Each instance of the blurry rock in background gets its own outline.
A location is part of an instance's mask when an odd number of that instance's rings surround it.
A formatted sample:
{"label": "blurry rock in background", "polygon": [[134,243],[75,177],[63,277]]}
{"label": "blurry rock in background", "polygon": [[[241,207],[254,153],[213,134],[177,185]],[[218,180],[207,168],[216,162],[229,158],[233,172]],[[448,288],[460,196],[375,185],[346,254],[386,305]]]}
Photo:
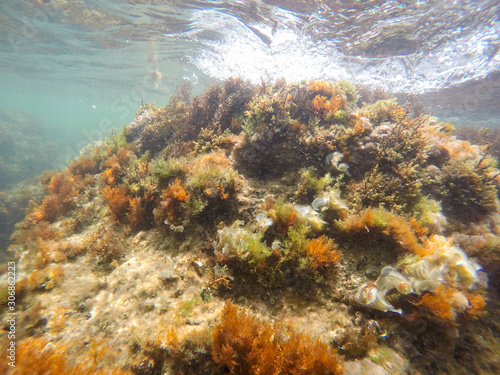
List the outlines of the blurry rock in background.
{"label": "blurry rock in background", "polygon": [[25,210],[30,200],[38,199],[42,195],[37,176],[43,171],[51,168],[52,159],[55,155],[54,147],[45,134],[45,129],[39,121],[25,113],[14,110],[0,109],[0,216],[0,259],[5,258],[5,251],[8,245],[10,236],[13,231],[15,224],[25,216]]}

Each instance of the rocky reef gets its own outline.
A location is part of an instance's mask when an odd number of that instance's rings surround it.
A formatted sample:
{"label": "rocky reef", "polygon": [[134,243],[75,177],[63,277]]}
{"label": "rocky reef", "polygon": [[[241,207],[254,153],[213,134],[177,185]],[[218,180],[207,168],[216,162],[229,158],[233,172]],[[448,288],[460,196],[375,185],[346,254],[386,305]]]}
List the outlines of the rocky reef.
{"label": "rocky reef", "polygon": [[[46,195],[33,203],[12,238],[11,257],[16,263],[17,368],[0,363],[1,373],[60,374],[68,373],[136,374],[387,374],[417,373],[494,374],[500,372],[499,338],[500,224],[498,197],[500,173],[488,147],[455,138],[452,126],[418,110],[412,102],[401,104],[379,93],[371,93],[346,82],[313,81],[296,83],[277,81],[256,86],[239,79],[230,79],[209,88],[202,96],[192,98],[185,84],[164,108],[146,104],[137,111],[135,121],[103,142],[89,146],[63,171],[43,172],[40,182]],[[2,306],[7,306],[7,266],[1,278]]]}
{"label": "rocky reef", "polygon": [[4,260],[6,256],[6,250],[10,243],[9,238],[13,232],[15,224],[23,219],[30,199],[39,198],[42,194],[36,178],[43,170],[50,168],[54,161],[54,153],[55,147],[50,143],[46,134],[46,130],[39,121],[27,114],[13,109],[7,110],[0,109],[0,237],[0,259]]}

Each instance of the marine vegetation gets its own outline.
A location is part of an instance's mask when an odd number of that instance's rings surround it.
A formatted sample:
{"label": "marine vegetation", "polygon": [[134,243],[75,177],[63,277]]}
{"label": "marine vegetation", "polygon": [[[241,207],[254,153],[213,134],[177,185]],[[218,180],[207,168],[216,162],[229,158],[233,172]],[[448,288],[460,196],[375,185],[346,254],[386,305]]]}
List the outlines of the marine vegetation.
{"label": "marine vegetation", "polygon": [[338,374],[343,373],[342,364],[334,349],[327,344],[311,337],[306,333],[297,333],[291,327],[279,322],[272,323],[259,320],[245,311],[241,311],[229,302],[222,312],[221,321],[215,328],[213,333],[212,354],[215,361],[221,365],[226,366],[231,374],[247,374],[251,373],[266,374],[280,373],[285,374]]}
{"label": "marine vegetation", "polygon": [[103,362],[107,354],[106,349],[97,343],[93,343],[89,345],[89,351],[87,358],[83,359],[81,365],[76,365],[68,353],[68,345],[54,346],[49,340],[28,338],[17,345],[16,352],[16,365],[10,368],[5,360],[0,366],[1,372],[5,374],[20,375],[26,374],[41,375],[64,375],[68,374],[77,375],[93,374],[100,375],[124,375],[131,374],[131,372],[116,368],[112,368],[111,362],[107,367]]}
{"label": "marine vegetation", "polygon": [[[185,81],[165,106],[142,105],[133,122],[103,141],[88,145],[65,170],[44,172],[40,179],[40,196],[35,194],[11,239],[9,259],[16,262],[16,334],[20,358],[31,357],[24,365],[26,372],[49,371],[106,373],[162,374],[166,373],[257,374],[469,373],[496,374],[500,372],[499,310],[500,254],[499,170],[487,144],[476,145],[453,136],[453,126],[429,115],[410,98],[401,104],[387,94],[343,81],[263,82],[257,86],[234,77],[210,87],[200,96],[191,97],[189,84]],[[1,267],[0,288],[8,291],[8,266]],[[0,196],[0,211],[10,210],[6,194]],[[8,304],[8,292],[0,293],[1,306]],[[8,316],[4,308],[0,317],[6,328]]]}

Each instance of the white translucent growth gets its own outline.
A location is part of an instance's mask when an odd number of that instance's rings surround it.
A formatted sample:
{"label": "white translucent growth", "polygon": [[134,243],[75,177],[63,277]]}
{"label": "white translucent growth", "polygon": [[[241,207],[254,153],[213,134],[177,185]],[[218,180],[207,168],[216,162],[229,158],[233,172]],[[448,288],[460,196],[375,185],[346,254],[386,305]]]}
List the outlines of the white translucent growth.
{"label": "white translucent growth", "polygon": [[296,215],[298,223],[300,224],[304,224],[306,219],[305,220],[306,215],[308,215],[311,210],[311,207],[303,205],[293,205],[293,209]]}
{"label": "white translucent growth", "polygon": [[176,226],[172,224],[170,225],[170,229],[176,232],[180,233],[184,231],[184,227],[180,225],[178,226]]}
{"label": "white translucent growth", "polygon": [[335,152],[330,154],[326,156],[326,162],[327,164],[332,166],[333,170],[338,173],[344,173],[348,175],[349,177],[351,176],[348,170],[349,166],[345,163],[341,163],[341,159],[342,160],[344,155],[337,151]]}
{"label": "white translucent growth", "polygon": [[438,233],[442,233],[443,231],[446,227],[448,223],[446,218],[443,213],[441,211],[437,212],[430,213],[430,217],[429,228],[431,232]]}
{"label": "white translucent growth", "polygon": [[261,212],[257,213],[255,219],[257,226],[260,230],[265,231],[272,225],[273,225],[273,219],[268,216],[267,212]]}
{"label": "white translucent growth", "polygon": [[455,312],[462,312],[466,310],[469,306],[469,302],[466,296],[461,292],[457,290],[455,291],[454,291],[453,295],[450,299],[450,304],[452,308]]}
{"label": "white translucent growth", "polygon": [[229,227],[225,227],[219,230],[218,233],[219,240],[215,245],[215,251],[216,255],[232,257],[236,256],[240,259],[244,260],[248,259],[251,263],[260,256],[265,257],[270,255],[270,251],[263,245],[259,252],[256,253],[255,246],[261,242],[262,232],[254,232],[242,226],[245,222],[237,220]]}
{"label": "white translucent growth", "polygon": [[245,235],[246,231],[245,229],[241,227],[244,223],[244,222],[240,220],[236,220],[230,227],[224,227],[218,231],[218,236],[219,240],[216,244],[215,249],[216,252],[220,252],[222,254],[233,253],[237,253],[237,249],[241,238]]}
{"label": "white translucent growth", "polygon": [[482,268],[478,264],[470,260],[465,252],[456,246],[445,246],[435,251],[434,255],[425,257],[427,260],[436,266],[441,268],[442,272],[447,272],[449,277],[453,280],[458,280],[470,289],[475,284],[481,280],[477,272]]}
{"label": "white translucent growth", "polygon": [[[478,264],[469,259],[466,253],[458,247],[446,245],[436,250],[433,255],[425,256],[422,260],[405,266],[404,275],[389,266],[384,267],[375,283],[361,285],[356,297],[358,302],[382,311],[391,311],[398,312],[385,299],[386,293],[395,287],[401,294],[415,293],[421,296],[425,291],[433,292],[446,281],[458,282],[469,289],[479,282],[483,282],[478,272],[481,268]],[[469,304],[466,297],[457,290],[450,301],[455,312],[465,311]]]}
{"label": "white translucent growth", "polygon": [[333,190],[326,193],[321,197],[315,199],[312,203],[312,207],[314,210],[324,212],[322,211],[328,210],[339,211],[348,210],[348,206],[340,197],[339,193]]}
{"label": "white translucent growth", "polygon": [[272,242],[271,247],[273,249],[278,249],[282,248],[282,242],[277,239],[276,239]]}
{"label": "white translucent growth", "polygon": [[466,285],[470,288],[476,284],[480,279],[478,275],[478,271],[482,268],[478,264],[470,261],[466,262],[463,262],[459,264],[456,264],[452,271],[454,271],[459,281]]}
{"label": "white translucent growth", "polygon": [[405,268],[405,272],[411,280],[413,289],[416,294],[421,295],[426,291],[434,292],[443,282],[443,277],[441,273],[441,270],[437,267],[432,268],[431,264],[426,258],[420,261],[409,265]]}
{"label": "white translucent growth", "polygon": [[379,291],[383,291],[387,292],[393,289],[393,288],[397,289],[399,293],[404,294],[408,294],[412,292],[411,282],[400,273],[390,266],[385,266],[382,270],[378,278],[375,283],[376,287]]}
{"label": "white translucent growth", "polygon": [[382,291],[377,289],[373,283],[368,283],[361,286],[356,296],[357,301],[362,304],[384,312],[390,311],[395,313],[402,314],[402,309],[395,309],[385,298],[387,291]]}
{"label": "white translucent growth", "polygon": [[315,231],[319,232],[322,231],[327,223],[319,216],[318,212],[314,210],[311,206],[299,205],[292,205],[293,209],[296,215],[296,222],[299,224],[303,224],[311,227]]}
{"label": "white translucent growth", "polygon": [[361,286],[357,294],[356,299],[363,304],[384,312],[390,311],[402,314],[402,309],[395,309],[385,298],[386,294],[391,290],[395,288],[400,294],[410,294],[413,290],[410,281],[392,267],[386,265],[382,270],[375,284],[371,283],[365,284]]}
{"label": "white translucent growth", "polygon": [[317,211],[323,211],[327,209],[329,204],[329,198],[327,197],[319,197],[314,200],[311,205],[312,205],[312,208]]}
{"label": "white translucent growth", "polygon": [[182,225],[176,226],[168,221],[169,220],[165,219],[164,222],[165,225],[169,226],[170,230],[177,232],[179,232],[179,233],[184,231],[184,227]]}

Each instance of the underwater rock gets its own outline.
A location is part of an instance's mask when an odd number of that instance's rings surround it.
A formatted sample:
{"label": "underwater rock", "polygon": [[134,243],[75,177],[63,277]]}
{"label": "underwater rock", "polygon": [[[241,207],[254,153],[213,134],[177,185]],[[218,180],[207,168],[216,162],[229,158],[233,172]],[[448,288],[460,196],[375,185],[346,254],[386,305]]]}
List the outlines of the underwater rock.
{"label": "underwater rock", "polygon": [[[423,114],[415,116],[391,99],[360,104],[354,84],[320,81],[287,83],[282,80],[257,86],[232,78],[207,90],[203,95],[191,99],[184,88],[165,107],[143,106],[130,127],[91,147],[64,171],[45,173],[40,180],[46,196],[33,201],[12,238],[11,257],[16,263],[18,345],[29,354],[50,342],[55,351],[37,351],[48,365],[66,363],[63,353],[90,373],[97,369],[139,374],[174,373],[275,373],[287,366],[291,373],[311,368],[310,373],[341,373],[344,361],[346,371],[390,373],[479,373],[486,368],[492,375],[500,366],[490,354],[499,351],[498,300],[500,221],[496,162],[485,149],[454,138],[449,126]],[[7,267],[2,267],[0,290],[7,291]],[[1,292],[0,305],[7,306],[8,294]],[[1,309],[0,317],[6,326],[7,309]]]}
{"label": "underwater rock", "polygon": [[127,126],[126,130],[126,134],[127,142],[134,142],[139,140],[144,129],[153,121],[154,117],[154,112],[151,106],[142,106],[139,111],[135,114],[134,120]]}

